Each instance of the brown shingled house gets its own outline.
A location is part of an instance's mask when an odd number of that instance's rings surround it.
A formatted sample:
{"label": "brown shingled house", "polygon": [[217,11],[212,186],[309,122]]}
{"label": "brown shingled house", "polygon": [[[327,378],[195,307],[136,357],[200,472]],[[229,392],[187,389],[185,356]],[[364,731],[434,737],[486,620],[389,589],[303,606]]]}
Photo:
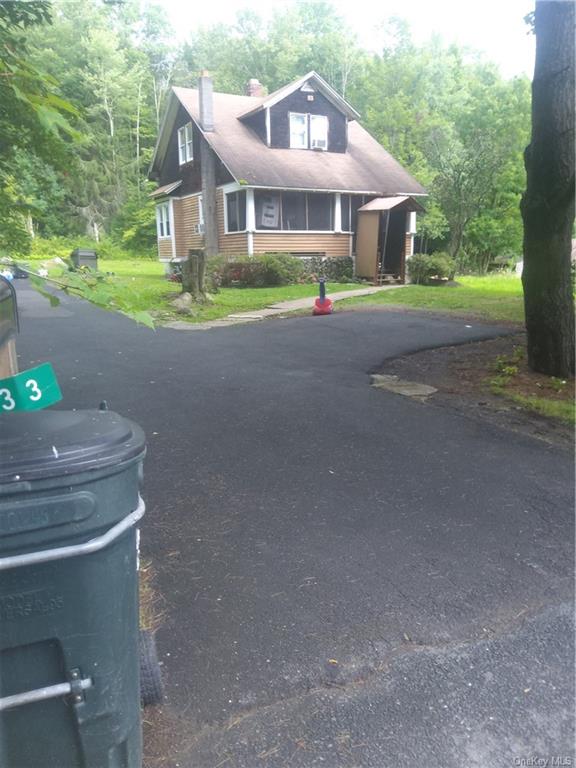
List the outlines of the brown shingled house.
{"label": "brown shingled house", "polygon": [[416,212],[423,210],[416,198],[427,193],[357,121],[359,114],[318,75],[313,72],[267,96],[257,80],[250,80],[246,97],[214,92],[209,74],[201,73],[198,89],[172,88],[149,174],[160,186],[151,194],[156,200],[159,260],[185,259],[190,249],[204,248],[208,256],[217,253],[239,255],[285,251],[299,256],[354,257],[356,274],[380,282],[387,279],[404,280],[405,257],[411,254]]}

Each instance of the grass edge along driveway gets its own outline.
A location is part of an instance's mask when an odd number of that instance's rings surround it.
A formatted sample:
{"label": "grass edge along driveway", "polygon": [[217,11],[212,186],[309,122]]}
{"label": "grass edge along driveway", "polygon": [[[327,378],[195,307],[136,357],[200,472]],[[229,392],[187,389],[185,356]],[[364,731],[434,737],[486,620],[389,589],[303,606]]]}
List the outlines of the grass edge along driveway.
{"label": "grass edge along driveway", "polygon": [[519,276],[504,274],[481,276],[464,276],[456,278],[458,284],[450,286],[430,286],[408,285],[400,291],[384,292],[370,296],[347,299],[339,302],[339,306],[351,309],[359,305],[368,305],[377,306],[386,305],[458,314],[486,320],[519,324],[524,324],[524,311],[522,285]]}

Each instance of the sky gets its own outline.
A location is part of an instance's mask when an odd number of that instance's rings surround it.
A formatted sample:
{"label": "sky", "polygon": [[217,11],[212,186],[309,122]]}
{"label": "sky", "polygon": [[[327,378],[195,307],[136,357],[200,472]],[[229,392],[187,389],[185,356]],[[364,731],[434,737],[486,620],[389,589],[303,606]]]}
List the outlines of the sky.
{"label": "sky", "polygon": [[[345,0],[332,0],[332,4],[355,32],[363,46],[374,51],[381,51],[383,37],[378,28],[380,22],[395,15],[409,21],[415,43],[423,43],[434,33],[439,34],[446,43],[454,42],[484,52],[487,59],[496,62],[505,78],[524,73],[532,78],[534,63],[534,36],[530,34],[522,18],[534,8],[534,0],[484,0],[480,2],[468,0]],[[249,8],[267,19],[273,11],[291,4],[290,0],[279,2],[272,0],[220,0],[212,3],[195,0],[159,0],[165,7],[180,40],[199,27],[221,22],[230,23],[238,10]]]}

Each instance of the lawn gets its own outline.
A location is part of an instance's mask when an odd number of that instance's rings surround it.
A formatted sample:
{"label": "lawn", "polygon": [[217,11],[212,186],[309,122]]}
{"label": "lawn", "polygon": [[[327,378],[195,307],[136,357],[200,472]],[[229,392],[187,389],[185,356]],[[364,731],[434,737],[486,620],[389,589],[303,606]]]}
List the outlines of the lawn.
{"label": "lawn", "polygon": [[[117,278],[116,289],[124,299],[128,299],[133,311],[149,311],[159,322],[176,318],[193,322],[201,322],[225,317],[233,313],[263,309],[273,303],[318,295],[318,284],[305,284],[260,288],[222,288],[218,293],[213,295],[213,303],[199,307],[193,316],[177,316],[169,302],[181,293],[180,285],[166,280],[163,265],[154,260],[108,260],[100,259],[98,264],[99,272],[112,274]],[[340,291],[353,290],[359,287],[358,283],[334,284],[331,289]],[[62,271],[58,268],[50,270],[54,278]]]}
{"label": "lawn", "polygon": [[498,275],[457,277],[458,286],[422,286],[410,285],[399,290],[385,291],[379,294],[363,297],[358,297],[345,300],[338,305],[350,308],[359,305],[381,305],[398,306],[452,313],[494,321],[502,321],[522,324],[524,320],[524,312],[521,280],[516,275]]}

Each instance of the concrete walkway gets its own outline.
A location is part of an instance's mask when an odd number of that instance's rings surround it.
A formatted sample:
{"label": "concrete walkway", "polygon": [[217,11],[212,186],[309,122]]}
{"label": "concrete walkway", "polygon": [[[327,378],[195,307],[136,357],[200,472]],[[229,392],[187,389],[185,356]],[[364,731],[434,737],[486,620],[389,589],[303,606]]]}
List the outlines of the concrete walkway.
{"label": "concrete walkway", "polygon": [[[217,327],[223,327],[262,320],[268,317],[280,315],[301,310],[312,309],[316,300],[315,296],[271,304],[263,309],[231,314],[221,319],[199,323],[193,323],[185,321],[173,321],[165,324],[164,327],[179,330],[205,330]],[[347,291],[342,291],[328,294],[329,298],[334,302],[354,297],[370,295],[384,291],[406,287],[403,285],[387,285],[383,286],[374,286]]]}

